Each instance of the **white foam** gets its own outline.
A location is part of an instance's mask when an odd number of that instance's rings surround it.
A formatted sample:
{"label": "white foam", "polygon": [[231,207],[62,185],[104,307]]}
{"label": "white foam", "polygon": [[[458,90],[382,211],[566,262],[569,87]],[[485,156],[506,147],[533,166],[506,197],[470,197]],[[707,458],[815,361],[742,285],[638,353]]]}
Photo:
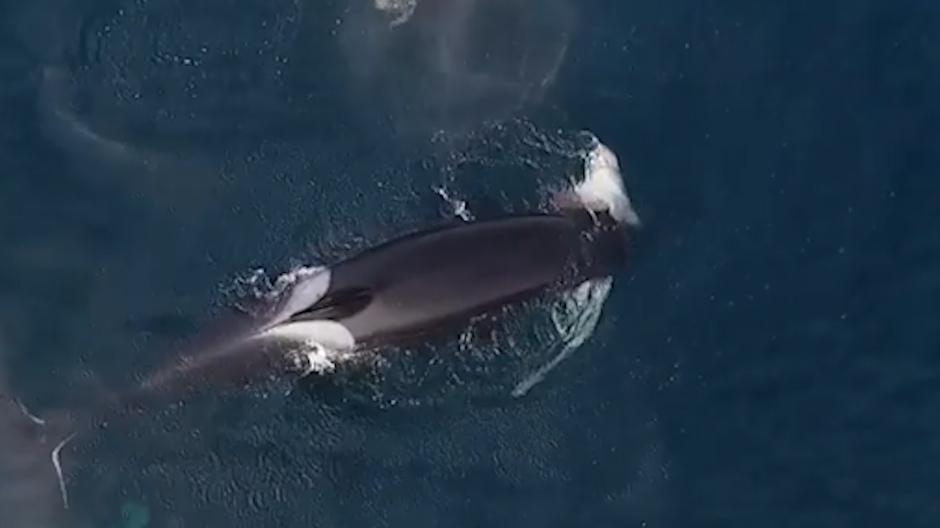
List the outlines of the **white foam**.
{"label": "white foam", "polygon": [[470,222],[474,220],[474,216],[470,211],[465,200],[452,197],[446,188],[442,186],[432,186],[432,188],[451,208],[452,214],[466,222]]}
{"label": "white foam", "polygon": [[[516,385],[512,392],[513,397],[523,396],[546,377],[548,373],[569,357],[593,334],[612,286],[613,278],[606,277],[585,282],[566,294],[552,310],[552,320],[559,337],[558,345],[559,351],[550,361],[529,374]],[[632,206],[624,185],[618,158],[611,149],[593,137],[591,148],[584,153],[584,179],[575,183],[571,193],[560,197],[570,206],[570,198],[574,198],[580,206],[594,212],[606,212],[617,222],[635,227],[640,226],[640,220]]]}
{"label": "white foam", "polygon": [[292,360],[296,371],[300,377],[305,377],[313,373],[326,374],[335,371],[337,363],[351,358],[353,356],[347,351],[342,351],[332,350],[316,342],[310,341],[304,343],[299,347],[288,353],[288,359]]}
{"label": "white foam", "polygon": [[392,27],[405,23],[410,19],[417,6],[417,0],[374,0],[374,5],[376,9],[393,17],[390,23]]}
{"label": "white foam", "polygon": [[590,210],[600,212],[607,212],[618,222],[636,227],[640,225],[640,219],[633,208],[625,188],[617,156],[606,146],[595,138],[593,148],[585,154],[584,179],[575,185],[574,192],[580,200],[583,206]]}
{"label": "white foam", "polygon": [[328,320],[313,320],[282,324],[266,330],[254,337],[258,339],[275,338],[293,341],[296,346],[286,353],[286,358],[293,362],[293,368],[301,378],[313,373],[328,373],[334,371],[337,363],[352,358],[356,340],[346,327],[340,323]]}
{"label": "white foam", "polygon": [[552,320],[559,335],[560,351],[546,364],[529,374],[516,385],[511,394],[515,397],[523,396],[544,379],[549,372],[574,353],[593,333],[600,318],[604,304],[612,286],[612,277],[586,281],[565,295],[552,311]]}

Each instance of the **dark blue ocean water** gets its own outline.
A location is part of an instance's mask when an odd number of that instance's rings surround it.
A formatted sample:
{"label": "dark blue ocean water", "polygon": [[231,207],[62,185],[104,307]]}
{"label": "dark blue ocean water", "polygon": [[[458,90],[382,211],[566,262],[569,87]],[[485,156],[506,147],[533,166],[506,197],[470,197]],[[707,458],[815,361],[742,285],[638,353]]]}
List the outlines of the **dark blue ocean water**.
{"label": "dark blue ocean water", "polygon": [[[324,262],[453,214],[437,190],[464,200],[476,216],[543,208],[545,190],[579,170],[580,131],[589,131],[618,154],[635,208],[645,222],[628,271],[617,277],[598,326],[585,345],[524,398],[512,398],[500,383],[526,373],[459,358],[428,383],[399,356],[388,373],[299,391],[193,403],[182,410],[127,421],[77,440],[64,454],[74,526],[662,526],[936,526],[940,521],[940,177],[940,3],[925,1],[693,2],[420,0],[408,21],[406,8],[382,15],[370,0],[71,1],[4,2],[0,10],[0,345],[5,387],[38,412],[89,405],[94,387],[129,384],[165,359],[166,344],[189,333],[238,294],[255,268],[275,275],[301,263]],[[0,500],[0,525],[27,526],[26,515]],[[539,345],[526,337],[525,312],[512,326],[524,352]],[[18,445],[13,434],[0,433],[6,460]],[[33,513],[55,505],[38,492],[32,500]],[[0,484],[14,491],[12,472]]]}

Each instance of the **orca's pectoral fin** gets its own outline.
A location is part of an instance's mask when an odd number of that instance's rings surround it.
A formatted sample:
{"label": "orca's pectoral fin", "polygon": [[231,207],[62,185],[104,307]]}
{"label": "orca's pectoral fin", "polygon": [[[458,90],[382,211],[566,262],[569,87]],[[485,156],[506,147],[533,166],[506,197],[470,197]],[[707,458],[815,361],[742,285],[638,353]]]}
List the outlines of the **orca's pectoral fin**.
{"label": "orca's pectoral fin", "polygon": [[[0,392],[0,478],[5,483],[0,493],[0,505],[15,518],[19,515],[38,509],[48,511],[51,518],[61,508],[67,510],[69,506],[65,477],[60,460],[61,450],[78,434],[71,430],[73,423],[72,416],[65,412],[54,413],[44,419],[32,413],[23,403]],[[50,462],[52,471],[48,471]]]}

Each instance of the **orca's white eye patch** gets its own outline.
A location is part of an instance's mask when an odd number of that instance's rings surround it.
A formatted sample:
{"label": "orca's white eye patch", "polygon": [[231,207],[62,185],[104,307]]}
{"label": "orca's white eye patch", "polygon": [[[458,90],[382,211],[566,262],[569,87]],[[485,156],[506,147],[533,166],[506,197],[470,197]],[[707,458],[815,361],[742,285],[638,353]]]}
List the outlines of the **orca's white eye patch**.
{"label": "orca's white eye patch", "polygon": [[296,281],[290,288],[280,308],[268,324],[269,328],[288,320],[294,315],[308,309],[319,301],[327,292],[331,283],[331,269],[323,267],[306,270],[296,277]]}

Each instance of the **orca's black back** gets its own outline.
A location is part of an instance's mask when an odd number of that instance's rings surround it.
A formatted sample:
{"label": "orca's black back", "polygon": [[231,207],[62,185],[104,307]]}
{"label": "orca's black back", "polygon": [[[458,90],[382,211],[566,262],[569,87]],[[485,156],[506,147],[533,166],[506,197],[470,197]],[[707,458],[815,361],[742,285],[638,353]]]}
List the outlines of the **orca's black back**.
{"label": "orca's black back", "polygon": [[361,342],[394,335],[420,332],[425,327],[435,326],[452,319],[471,316],[491,308],[537,292],[560,282],[577,271],[590,255],[590,238],[577,218],[557,215],[528,215],[445,227],[413,234],[380,245],[332,267],[331,285],[324,299],[316,305],[332,311],[336,317]]}

